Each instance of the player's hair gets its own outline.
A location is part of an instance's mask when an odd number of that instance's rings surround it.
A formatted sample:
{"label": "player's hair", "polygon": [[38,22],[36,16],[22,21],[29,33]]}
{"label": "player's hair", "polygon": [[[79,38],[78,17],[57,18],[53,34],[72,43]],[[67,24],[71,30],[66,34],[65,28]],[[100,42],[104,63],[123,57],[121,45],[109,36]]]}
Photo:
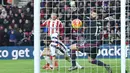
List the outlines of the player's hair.
{"label": "player's hair", "polygon": [[53,13],[52,11],[51,16],[52,17],[53,16],[57,16],[57,13]]}

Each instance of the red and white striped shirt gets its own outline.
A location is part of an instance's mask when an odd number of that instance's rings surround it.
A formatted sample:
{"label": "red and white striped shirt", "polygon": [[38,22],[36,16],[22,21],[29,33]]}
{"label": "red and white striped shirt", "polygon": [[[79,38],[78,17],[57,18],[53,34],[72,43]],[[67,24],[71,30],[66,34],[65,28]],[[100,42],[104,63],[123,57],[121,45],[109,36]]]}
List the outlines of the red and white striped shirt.
{"label": "red and white striped shirt", "polygon": [[62,36],[64,32],[64,27],[61,21],[57,19],[56,20],[50,19],[48,20],[46,20],[42,25],[41,23],[41,27],[46,26],[48,29],[48,34],[50,37],[53,33],[57,33]]}

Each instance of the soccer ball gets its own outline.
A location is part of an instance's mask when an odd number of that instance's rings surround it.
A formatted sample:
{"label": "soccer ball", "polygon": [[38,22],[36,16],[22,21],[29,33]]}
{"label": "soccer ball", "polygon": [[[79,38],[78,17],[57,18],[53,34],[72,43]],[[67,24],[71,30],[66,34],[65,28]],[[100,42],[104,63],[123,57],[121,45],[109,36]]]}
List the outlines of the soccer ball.
{"label": "soccer ball", "polygon": [[81,27],[82,27],[82,21],[79,19],[76,19],[72,20],[72,28],[77,29]]}

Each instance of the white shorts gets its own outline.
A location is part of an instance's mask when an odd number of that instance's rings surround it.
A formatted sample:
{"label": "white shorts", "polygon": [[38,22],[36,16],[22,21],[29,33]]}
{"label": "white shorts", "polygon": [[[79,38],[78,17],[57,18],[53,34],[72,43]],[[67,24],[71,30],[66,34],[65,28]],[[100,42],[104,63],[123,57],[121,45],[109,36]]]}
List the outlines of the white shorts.
{"label": "white shorts", "polygon": [[51,35],[51,41],[52,41],[50,45],[49,46],[51,53],[52,56],[57,56],[55,55],[59,54],[57,50],[58,49],[60,49],[58,50],[65,54],[67,54],[67,47],[63,44],[65,43],[61,43],[63,42],[59,40],[58,35],[59,34],[55,33]]}
{"label": "white shorts", "polygon": [[49,47],[51,54],[51,56],[64,55],[63,51],[62,53],[61,50],[60,51],[57,47],[53,46],[51,46]]}
{"label": "white shorts", "polygon": [[58,41],[59,37],[58,39],[58,33],[54,33],[49,37],[51,37],[51,41]]}

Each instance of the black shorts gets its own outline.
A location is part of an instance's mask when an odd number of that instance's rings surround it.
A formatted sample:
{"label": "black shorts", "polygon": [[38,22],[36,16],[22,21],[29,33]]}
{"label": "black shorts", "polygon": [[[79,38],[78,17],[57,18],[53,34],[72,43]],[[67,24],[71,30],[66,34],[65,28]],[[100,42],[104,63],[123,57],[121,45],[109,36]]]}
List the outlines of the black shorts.
{"label": "black shorts", "polygon": [[80,46],[79,45],[78,50],[82,52],[86,52],[88,56],[92,58],[93,59],[95,59],[98,53],[99,48],[100,47],[96,46],[96,44],[91,44],[93,45],[84,46]]}

